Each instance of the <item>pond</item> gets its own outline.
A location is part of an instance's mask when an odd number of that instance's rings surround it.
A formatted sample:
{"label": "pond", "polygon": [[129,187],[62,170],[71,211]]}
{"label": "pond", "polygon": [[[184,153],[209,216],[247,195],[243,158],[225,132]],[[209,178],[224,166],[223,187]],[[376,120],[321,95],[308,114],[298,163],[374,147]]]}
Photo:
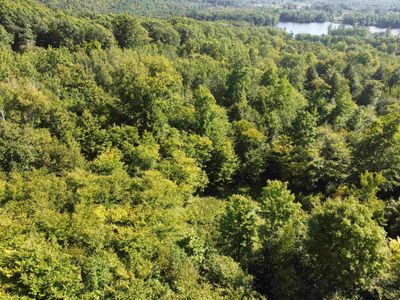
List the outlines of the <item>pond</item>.
{"label": "pond", "polygon": [[[379,33],[386,32],[387,30],[387,28],[381,28],[374,26],[369,26],[368,28],[371,33]],[[394,29],[390,29],[390,33],[395,36],[400,36],[400,28],[396,28]]]}
{"label": "pond", "polygon": [[[295,35],[300,34],[323,35],[328,34],[329,28],[337,29],[342,25],[338,23],[329,22],[325,22],[317,23],[319,22],[306,23],[284,22],[279,22],[276,27],[283,29],[287,32]],[[386,32],[388,28],[379,28],[375,26],[369,26],[368,28],[369,32],[374,33]],[[400,29],[391,29],[391,34],[396,36],[400,36]],[[345,27],[349,28],[353,27],[350,25],[345,25]]]}
{"label": "pond", "polygon": [[328,31],[331,25],[333,28],[337,28],[341,25],[339,24],[330,22],[316,23],[318,22],[306,23],[284,22],[279,22],[276,27],[283,29],[287,32],[289,33],[293,33],[294,35],[301,34],[321,35],[328,34]]}

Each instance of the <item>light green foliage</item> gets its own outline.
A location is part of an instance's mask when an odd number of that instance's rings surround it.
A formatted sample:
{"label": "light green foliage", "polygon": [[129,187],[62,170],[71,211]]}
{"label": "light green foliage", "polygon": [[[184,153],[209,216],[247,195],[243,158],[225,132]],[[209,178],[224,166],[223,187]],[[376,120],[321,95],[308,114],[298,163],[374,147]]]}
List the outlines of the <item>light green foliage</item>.
{"label": "light green foliage", "polygon": [[13,81],[2,84],[0,88],[2,96],[1,95],[2,111],[2,119],[21,124],[29,124],[36,127],[42,123],[49,122],[50,116],[55,109],[56,111],[55,105],[58,101],[52,97],[48,91],[41,91],[35,86],[33,82],[20,82]]}
{"label": "light green foliage", "polygon": [[206,262],[206,266],[209,270],[209,275],[211,280],[219,285],[223,287],[231,287],[229,288],[242,287],[248,290],[250,283],[251,285],[252,278],[244,273],[240,267],[233,259],[228,256],[223,256],[214,254],[210,256],[209,260]]}
{"label": "light green foliage", "polygon": [[163,177],[161,173],[157,171],[146,171],[141,178],[135,178],[133,185],[134,192],[132,201],[134,203],[147,205],[151,207],[172,207],[177,205],[182,204],[183,198],[178,189],[177,184]]}
{"label": "light green foliage", "polygon": [[67,178],[69,183],[76,193],[75,197],[70,199],[70,205],[80,201],[88,203],[108,204],[113,203],[124,203],[129,200],[129,197],[131,189],[131,179],[125,172],[116,170],[109,174],[105,174],[97,175],[80,170],[76,170],[76,171],[69,173]]}
{"label": "light green foliage", "polygon": [[198,190],[204,189],[208,182],[207,175],[201,169],[193,158],[187,157],[184,152],[179,151],[175,151],[170,159],[166,159],[161,163],[160,168],[165,175],[179,185],[181,189],[187,191],[190,195]]}
{"label": "light green foliage", "polygon": [[396,239],[390,240],[389,246],[391,251],[390,261],[391,267],[391,272],[392,270],[391,276],[392,276],[390,284],[388,291],[385,296],[389,299],[394,299],[400,296],[400,294],[397,287],[400,283],[400,271],[399,273],[400,267],[400,239],[398,238]]}
{"label": "light green foliage", "polygon": [[110,150],[105,152],[98,156],[93,162],[92,168],[94,172],[99,173],[97,174],[107,175],[111,174],[114,172],[116,172],[124,170],[124,165],[121,161],[121,155],[118,150],[112,149]]}
{"label": "light green foliage", "polygon": [[197,129],[199,134],[205,135],[216,141],[221,138],[225,135],[227,135],[230,127],[226,113],[226,112],[222,107],[218,106],[215,99],[208,89],[204,87],[199,87],[201,88],[197,89],[194,95],[194,106],[196,109],[196,123],[195,125]]}
{"label": "light green foliage", "polygon": [[4,47],[9,46],[12,44],[13,40],[13,36],[6,31],[3,26],[0,25],[0,46]]}
{"label": "light green foliage", "polygon": [[[345,83],[342,78],[338,77],[338,81],[336,89],[333,92],[333,99],[335,103],[335,108],[333,108],[332,113],[330,117],[335,125],[339,127],[344,127],[346,123],[351,116],[354,112],[357,106],[352,100],[352,96],[350,92],[350,88]],[[339,76],[336,72],[334,76]]]}
{"label": "light green foliage", "polygon": [[[15,67],[14,55],[11,50],[3,50],[1,51],[0,52],[0,58],[2,62],[0,66],[0,79],[3,80],[12,74],[12,70],[13,72]],[[0,104],[3,105],[3,99]]]}
{"label": "light green foliage", "polygon": [[280,62],[280,66],[282,67],[282,73],[284,73],[287,77],[290,83],[295,86],[299,87],[303,84],[305,80],[306,70],[306,66],[304,57],[297,54],[285,54],[282,58]]}
{"label": "light green foliage", "polygon": [[300,264],[299,257],[301,251],[302,237],[304,234],[304,226],[303,222],[304,216],[300,204],[295,202],[295,197],[287,188],[287,184],[279,181],[268,181],[266,187],[264,187],[258,200],[260,204],[260,215],[263,222],[259,229],[260,237],[263,248],[262,250],[263,256],[259,264],[265,265],[264,271],[262,276],[264,285],[271,286],[270,294],[276,297],[289,300],[299,294],[302,287],[300,283],[299,272],[293,265],[294,260]]}
{"label": "light green foliage", "polygon": [[[0,0],[0,299],[11,299],[289,299],[399,299],[398,255],[400,175],[399,119],[400,46],[397,39],[387,34],[371,35],[362,28],[340,28],[325,36],[291,35],[269,26],[281,20],[305,22],[342,19],[352,24],[400,26],[400,8],[396,0],[362,1],[369,12],[356,1],[303,1],[306,9],[291,5],[293,1],[206,0],[120,1],[90,0]],[[260,3],[274,7],[253,8]]]}
{"label": "light green foliage", "polygon": [[23,243],[14,248],[1,248],[2,254],[0,261],[0,275],[3,285],[7,290],[15,295],[27,296],[39,299],[60,299],[71,298],[83,288],[81,281],[79,267],[73,264],[71,255],[64,252],[57,245],[47,242],[42,238],[38,237],[30,237]]}
{"label": "light green foliage", "polygon": [[224,253],[233,257],[236,261],[244,263],[250,258],[254,249],[254,245],[256,242],[256,226],[257,220],[256,213],[257,207],[251,200],[242,196],[234,195],[230,200],[225,213],[220,220],[221,244]]}
{"label": "light green foliage", "polygon": [[200,241],[206,243],[204,246],[212,245],[216,244],[215,237],[218,233],[219,227],[219,222],[221,215],[225,209],[225,203],[213,198],[192,198],[188,200],[186,207],[185,219],[187,223],[192,224],[196,226],[196,231],[201,239],[196,239],[196,241]]}
{"label": "light green foliage", "polygon": [[297,114],[300,109],[305,107],[306,103],[304,98],[288,81],[285,77],[281,78],[278,77],[277,68],[274,64],[267,66],[268,68],[261,77],[260,86],[255,97],[252,101],[260,115],[253,121],[258,123],[262,120],[270,135],[274,135],[279,132],[290,127]]}
{"label": "light green foliage", "polygon": [[139,174],[144,171],[154,169],[156,169],[158,165],[160,159],[159,146],[156,142],[153,136],[149,134],[144,134],[140,142],[137,146],[131,144],[130,142],[137,143],[136,136],[131,142],[132,136],[137,134],[135,129],[135,132],[126,132],[126,134],[130,136],[126,140],[122,140],[122,145],[119,147],[123,148],[124,157],[129,173],[134,174]]}
{"label": "light green foliage", "polygon": [[247,91],[250,81],[249,66],[247,60],[239,60],[234,63],[231,71],[227,78],[227,88],[228,98],[226,101],[229,105],[233,105],[245,100],[247,96]]}
{"label": "light green foliage", "polygon": [[266,156],[266,152],[268,148],[266,141],[266,137],[256,128],[254,124],[246,120],[242,120],[234,123],[235,138],[236,142],[235,148],[240,160],[239,173],[240,179],[246,182],[250,181],[256,182],[260,180],[260,177],[265,170]]}
{"label": "light green foliage", "polygon": [[259,200],[260,204],[260,213],[265,221],[266,236],[270,236],[275,234],[279,234],[279,229],[281,229],[297,217],[300,211],[300,204],[294,202],[295,198],[287,188],[287,184],[277,181],[268,181],[267,186],[263,189]]}
{"label": "light green foliage", "polygon": [[400,242],[399,238],[394,239],[389,239],[389,248],[390,252],[388,262],[388,269],[386,274],[378,281],[369,288],[373,294],[377,295],[382,298],[387,299],[397,299],[400,295],[398,287],[400,283],[399,265],[400,251]]}
{"label": "light green foliage", "polygon": [[380,188],[386,181],[382,174],[378,173],[371,173],[367,171],[360,176],[360,182],[361,188],[355,191],[355,195],[359,198],[361,202],[366,204],[370,209],[373,213],[373,218],[382,225],[385,223],[384,215],[385,203],[379,199],[377,195],[380,190]]}
{"label": "light green foliage", "polygon": [[321,176],[318,180],[318,184],[328,192],[334,192],[340,185],[344,184],[350,175],[351,161],[351,149],[346,140],[346,136],[340,133],[335,132],[329,127],[321,127],[317,135],[317,139],[321,140],[322,144],[320,150],[320,155],[322,159],[322,163]]}

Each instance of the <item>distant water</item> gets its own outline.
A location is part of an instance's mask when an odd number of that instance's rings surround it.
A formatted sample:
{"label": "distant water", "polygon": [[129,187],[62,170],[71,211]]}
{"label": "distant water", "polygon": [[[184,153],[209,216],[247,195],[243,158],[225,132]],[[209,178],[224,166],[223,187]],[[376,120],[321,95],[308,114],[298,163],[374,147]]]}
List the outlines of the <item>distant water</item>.
{"label": "distant water", "polygon": [[[387,28],[381,28],[374,26],[369,26],[368,29],[371,33],[380,33],[385,32],[389,29]],[[390,33],[395,36],[400,36],[400,29],[398,28],[394,29],[390,29]]]}
{"label": "distant water", "polygon": [[[330,22],[319,22],[306,23],[286,22],[279,22],[276,27],[283,29],[287,32],[295,35],[300,34],[323,35],[327,35],[330,28],[336,29],[339,28],[342,24]],[[379,28],[375,26],[371,26],[367,28],[371,33],[375,33],[386,32],[388,28]],[[400,29],[391,29],[391,34],[396,36],[400,36]],[[351,25],[345,25],[346,28],[351,28]]]}
{"label": "distant water", "polygon": [[295,35],[300,34],[323,35],[328,34],[328,31],[331,25],[333,29],[339,28],[340,24],[330,22],[316,23],[318,22],[306,23],[284,22],[279,22],[276,27],[283,29],[287,32],[289,33],[293,33]]}

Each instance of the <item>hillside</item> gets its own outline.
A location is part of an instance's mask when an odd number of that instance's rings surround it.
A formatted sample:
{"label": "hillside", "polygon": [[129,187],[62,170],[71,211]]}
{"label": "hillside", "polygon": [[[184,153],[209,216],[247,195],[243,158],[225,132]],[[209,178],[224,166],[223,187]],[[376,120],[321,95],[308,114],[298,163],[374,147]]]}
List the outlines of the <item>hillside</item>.
{"label": "hillside", "polygon": [[0,5],[0,299],[224,299],[228,300],[255,299],[400,299],[400,46],[398,39],[388,34],[368,34],[365,30],[340,28],[322,36],[292,35],[267,25],[277,21],[276,16],[259,18],[242,10],[238,21],[223,16],[197,15],[201,20],[177,16],[162,19],[128,14],[83,14],[50,8],[34,0],[1,0]]}

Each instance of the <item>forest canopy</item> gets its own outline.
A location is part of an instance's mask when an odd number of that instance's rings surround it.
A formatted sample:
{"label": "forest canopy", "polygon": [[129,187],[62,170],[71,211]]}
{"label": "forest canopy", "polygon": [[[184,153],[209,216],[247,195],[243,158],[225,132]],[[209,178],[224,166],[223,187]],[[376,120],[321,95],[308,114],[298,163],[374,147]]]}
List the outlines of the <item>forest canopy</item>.
{"label": "forest canopy", "polygon": [[[219,10],[183,16],[174,7],[179,1],[168,2],[174,15],[162,18],[132,12],[129,4],[142,5],[143,11],[151,11],[153,2],[1,0],[0,10],[0,299],[400,299],[400,45],[397,37],[386,35],[371,35],[357,28],[352,31],[338,29],[325,36],[292,35],[271,26],[281,18],[283,12],[294,15],[290,3],[271,10],[236,9],[248,1],[185,1],[185,5],[218,6]],[[317,3],[309,1],[312,9],[302,11],[295,16],[305,18],[319,16]],[[387,0],[381,8],[396,14],[396,2]],[[351,1],[353,13],[365,16],[357,1]],[[325,17],[335,17],[336,8]]]}

